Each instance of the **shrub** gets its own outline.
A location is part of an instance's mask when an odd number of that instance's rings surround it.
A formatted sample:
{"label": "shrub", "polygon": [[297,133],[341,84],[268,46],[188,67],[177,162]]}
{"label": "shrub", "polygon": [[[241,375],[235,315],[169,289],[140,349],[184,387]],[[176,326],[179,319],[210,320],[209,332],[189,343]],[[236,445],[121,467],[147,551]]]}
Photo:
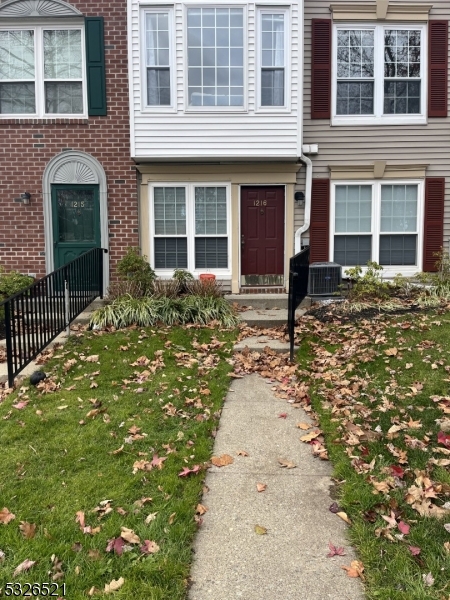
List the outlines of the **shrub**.
{"label": "shrub", "polygon": [[[6,272],[5,268],[0,265],[0,303],[11,296],[26,288],[33,283],[34,279],[30,276],[22,274],[16,271]],[[3,322],[4,318],[4,308],[0,307],[0,322]]]}
{"label": "shrub", "polygon": [[132,325],[145,326],[153,326],[159,323],[167,325],[195,323],[204,325],[216,319],[223,327],[234,327],[238,321],[233,307],[223,298],[209,296],[205,297],[188,295],[178,298],[162,297],[158,298],[149,296],[140,298],[124,297],[116,299],[112,303],[101,308],[94,312],[91,318],[91,326],[105,327],[112,326],[118,329]]}
{"label": "shrub", "polygon": [[368,261],[366,270],[363,275],[361,266],[347,269],[347,275],[351,282],[351,287],[348,293],[348,301],[359,301],[367,299],[380,301],[387,299],[391,295],[394,290],[394,286],[382,280],[382,275],[383,267],[372,261]]}
{"label": "shrub", "polygon": [[175,269],[173,274],[173,278],[178,284],[178,293],[183,294],[187,292],[187,287],[190,282],[194,280],[193,276],[190,272],[183,269]]}
{"label": "shrub", "polygon": [[118,262],[117,269],[120,281],[125,282],[130,282],[133,287],[133,292],[145,295],[151,293],[156,276],[155,272],[147,261],[147,257],[139,254],[139,248],[129,247],[125,256]]}

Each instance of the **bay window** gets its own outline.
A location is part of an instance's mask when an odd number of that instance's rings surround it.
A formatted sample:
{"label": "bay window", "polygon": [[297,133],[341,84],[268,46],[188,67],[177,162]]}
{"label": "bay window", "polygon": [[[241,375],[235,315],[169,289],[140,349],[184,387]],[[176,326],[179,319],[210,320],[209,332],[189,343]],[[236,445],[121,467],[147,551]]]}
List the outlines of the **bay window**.
{"label": "bay window", "polygon": [[229,245],[228,218],[229,188],[225,185],[186,184],[160,185],[154,184],[151,193],[151,229],[153,233],[152,256],[153,254],[153,267],[157,270],[187,269],[191,271],[210,269],[229,269]]}
{"label": "bay window", "polygon": [[420,267],[419,263],[421,236],[418,226],[422,209],[423,186],[421,182],[377,182],[375,183],[337,183],[333,185],[333,199],[332,206],[334,222],[334,229],[332,237],[333,261],[344,266],[364,266],[370,260],[377,262],[387,269],[398,271],[398,267],[413,267],[415,271]]}
{"label": "bay window", "polygon": [[85,86],[84,63],[83,32],[82,28],[51,28],[44,26],[36,26],[25,29],[0,30],[0,114],[45,116],[50,115],[80,115],[85,113]]}
{"label": "bay window", "polygon": [[347,26],[335,26],[334,74],[334,124],[353,123],[400,122],[425,122],[425,28],[419,25],[411,26],[389,26],[381,25]]}

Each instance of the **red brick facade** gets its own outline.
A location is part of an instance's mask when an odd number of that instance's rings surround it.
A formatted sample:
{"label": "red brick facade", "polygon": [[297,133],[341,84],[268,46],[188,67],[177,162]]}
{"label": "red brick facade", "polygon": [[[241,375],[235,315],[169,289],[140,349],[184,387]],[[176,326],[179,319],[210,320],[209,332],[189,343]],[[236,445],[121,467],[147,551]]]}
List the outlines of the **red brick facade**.
{"label": "red brick facade", "polygon": [[[106,174],[108,191],[108,218],[111,270],[129,246],[138,246],[138,220],[136,170],[130,157],[129,100],[128,81],[126,0],[113,0],[93,2],[74,0],[71,4],[86,16],[104,16],[107,101],[107,116],[84,119],[22,119],[0,120],[0,264],[8,269],[16,269],[24,273],[35,273],[38,278],[45,275],[45,241],[42,187],[44,170],[51,159],[66,149],[81,151],[91,154],[102,166]],[[24,205],[19,196],[26,191],[31,193],[30,205]]]}

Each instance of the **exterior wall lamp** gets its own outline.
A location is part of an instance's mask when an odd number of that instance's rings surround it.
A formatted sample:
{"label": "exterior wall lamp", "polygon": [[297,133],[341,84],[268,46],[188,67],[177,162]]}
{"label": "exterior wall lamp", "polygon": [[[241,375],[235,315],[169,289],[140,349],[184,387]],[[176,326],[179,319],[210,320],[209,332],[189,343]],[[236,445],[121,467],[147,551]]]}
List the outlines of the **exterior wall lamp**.
{"label": "exterior wall lamp", "polygon": [[22,203],[26,205],[27,205],[30,203],[31,193],[29,192],[25,192],[21,194]]}
{"label": "exterior wall lamp", "polygon": [[295,191],[294,198],[295,202],[300,206],[304,206],[305,200],[305,195],[303,191],[297,191],[296,193]]}

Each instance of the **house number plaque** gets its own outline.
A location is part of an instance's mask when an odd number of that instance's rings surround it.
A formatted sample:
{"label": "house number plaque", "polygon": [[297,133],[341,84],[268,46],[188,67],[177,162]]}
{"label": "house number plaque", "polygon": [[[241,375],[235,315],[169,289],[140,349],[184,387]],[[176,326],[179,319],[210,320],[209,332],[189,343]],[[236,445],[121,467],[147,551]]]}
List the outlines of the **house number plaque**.
{"label": "house number plaque", "polygon": [[267,204],[267,200],[254,200],[253,205],[256,206],[266,206]]}

